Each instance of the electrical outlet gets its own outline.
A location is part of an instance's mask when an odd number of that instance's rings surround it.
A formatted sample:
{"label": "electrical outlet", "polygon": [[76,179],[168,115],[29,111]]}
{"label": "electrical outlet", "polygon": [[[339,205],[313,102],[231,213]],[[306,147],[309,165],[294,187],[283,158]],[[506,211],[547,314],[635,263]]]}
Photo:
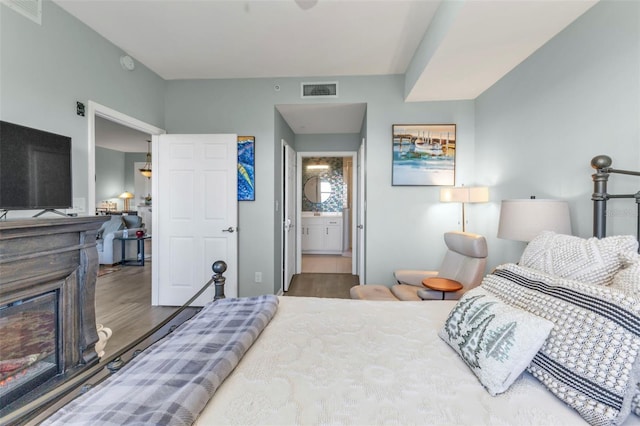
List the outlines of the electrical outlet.
{"label": "electrical outlet", "polygon": [[257,283],[261,283],[262,281],[262,273],[260,272],[255,272],[255,282]]}

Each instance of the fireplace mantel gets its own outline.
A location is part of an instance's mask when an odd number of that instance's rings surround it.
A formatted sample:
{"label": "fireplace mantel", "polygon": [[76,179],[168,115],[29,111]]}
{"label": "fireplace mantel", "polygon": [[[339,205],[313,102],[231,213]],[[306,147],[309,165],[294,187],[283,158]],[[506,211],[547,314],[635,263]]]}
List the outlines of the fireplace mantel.
{"label": "fireplace mantel", "polygon": [[58,325],[58,354],[60,361],[60,372],[57,378],[41,385],[7,407],[0,407],[0,417],[5,415],[51,389],[61,382],[98,362],[95,345],[98,340],[95,315],[95,289],[98,266],[98,257],[96,247],[96,233],[107,217],[101,216],[83,217],[23,219],[0,221],[0,307],[49,292],[57,293]]}

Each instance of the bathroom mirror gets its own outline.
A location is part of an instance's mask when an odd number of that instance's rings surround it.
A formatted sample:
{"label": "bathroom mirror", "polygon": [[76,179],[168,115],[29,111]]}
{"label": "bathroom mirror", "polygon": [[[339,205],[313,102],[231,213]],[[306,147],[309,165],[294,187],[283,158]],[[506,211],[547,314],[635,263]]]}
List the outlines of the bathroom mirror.
{"label": "bathroom mirror", "polygon": [[309,201],[313,203],[319,203],[327,201],[332,194],[332,187],[330,182],[322,177],[314,176],[307,180],[304,186],[304,194]]}

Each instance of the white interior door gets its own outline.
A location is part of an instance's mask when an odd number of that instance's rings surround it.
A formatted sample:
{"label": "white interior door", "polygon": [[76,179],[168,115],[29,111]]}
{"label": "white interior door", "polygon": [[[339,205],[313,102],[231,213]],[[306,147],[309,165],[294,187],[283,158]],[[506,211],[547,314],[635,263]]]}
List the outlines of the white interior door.
{"label": "white interior door", "polygon": [[[214,261],[223,259],[227,264],[225,292],[226,297],[238,297],[237,189],[237,134],[203,135],[185,135],[166,135],[154,136],[154,154],[153,173],[158,175],[158,185],[153,194],[154,224],[154,238],[153,252],[157,255],[152,266],[157,269],[158,289],[158,305],[178,306],[189,300],[213,275],[211,267]],[[213,284],[193,305],[200,306],[212,300],[215,292]]]}
{"label": "white interior door", "polygon": [[296,264],[296,232],[297,228],[296,217],[296,204],[296,192],[296,172],[297,168],[296,161],[296,152],[282,139],[283,153],[284,184],[283,197],[283,239],[284,243],[283,260],[283,287],[284,291],[288,291],[291,280],[295,272]]}
{"label": "white interior door", "polygon": [[361,284],[366,283],[365,256],[365,230],[366,196],[365,185],[366,169],[365,165],[366,153],[366,139],[363,138],[362,143],[359,149],[357,161],[358,198],[357,219],[357,241],[358,241],[356,253],[357,272]]}

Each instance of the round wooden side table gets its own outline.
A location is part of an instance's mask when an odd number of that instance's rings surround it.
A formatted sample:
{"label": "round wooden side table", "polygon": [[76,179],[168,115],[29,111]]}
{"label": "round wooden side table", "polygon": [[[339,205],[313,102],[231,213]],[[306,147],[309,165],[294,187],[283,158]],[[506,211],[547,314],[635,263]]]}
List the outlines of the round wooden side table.
{"label": "round wooden side table", "polygon": [[442,300],[444,300],[446,292],[454,292],[459,290],[463,288],[463,285],[458,281],[446,278],[438,277],[431,277],[423,279],[422,283],[423,286],[432,290],[438,291],[442,291]]}

